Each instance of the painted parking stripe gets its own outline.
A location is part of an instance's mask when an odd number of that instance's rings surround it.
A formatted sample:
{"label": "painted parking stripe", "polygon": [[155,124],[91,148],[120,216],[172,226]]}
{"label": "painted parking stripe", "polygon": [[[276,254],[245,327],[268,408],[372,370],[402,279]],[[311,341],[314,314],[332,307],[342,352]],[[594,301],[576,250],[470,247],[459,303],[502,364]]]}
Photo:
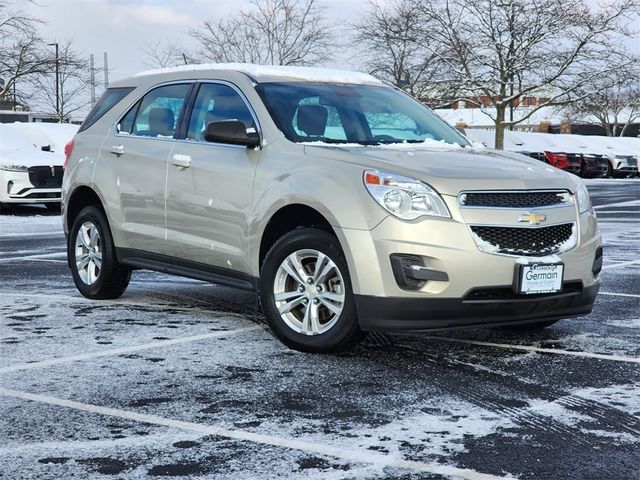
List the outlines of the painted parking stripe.
{"label": "painted parking stripe", "polygon": [[20,261],[24,260],[27,261],[33,259],[56,258],[66,258],[67,254],[65,250],[61,252],[57,252],[46,254],[41,254],[31,255],[16,257],[0,258],[0,263],[6,263],[14,261]]}
{"label": "painted parking stripe", "polygon": [[640,358],[636,357],[602,354],[588,352],[572,351],[560,349],[546,348],[525,345],[505,344],[454,338],[448,337],[431,336],[421,337],[436,340],[473,345],[525,351],[529,352],[546,353],[597,359],[612,361],[640,364]]}
{"label": "painted parking stripe", "polygon": [[625,293],[609,292],[599,292],[599,295],[614,296],[629,297],[636,298],[640,298],[640,294],[629,294]]}
{"label": "painted parking stripe", "polygon": [[81,296],[63,295],[56,294],[52,295],[43,294],[9,293],[0,292],[0,297],[22,298],[26,299],[33,298],[45,299],[54,302],[63,300],[86,303],[99,307],[113,306],[138,307],[153,310],[161,310],[184,312],[200,314],[211,314],[218,315],[223,314],[227,316],[236,316],[235,313],[218,310],[203,308],[198,306],[190,307],[185,307],[168,304],[160,304],[150,303],[158,300],[155,298],[148,298],[148,302],[141,302],[114,300],[91,300]]}
{"label": "painted parking stripe", "polygon": [[607,264],[602,267],[602,270],[606,270],[618,267],[621,267],[631,265],[640,264],[640,260],[631,260],[633,261],[628,261],[615,263],[611,264]]}
{"label": "painted parking stripe", "polygon": [[97,358],[127,354],[150,349],[160,348],[187,343],[215,338],[226,337],[264,328],[260,326],[255,325],[238,329],[223,331],[219,331],[203,334],[158,341],[149,343],[117,348],[85,353],[62,357],[57,357],[41,361],[18,364],[0,368],[0,374],[4,374],[19,371],[48,367],[62,364],[89,360]]}
{"label": "painted parking stripe", "polygon": [[64,231],[57,231],[55,232],[36,232],[30,233],[28,232],[24,233],[4,234],[0,235],[0,241],[5,240],[17,239],[22,238],[45,237],[64,237]]}
{"label": "painted parking stripe", "polygon": [[592,207],[595,209],[600,209],[612,207],[617,206],[640,206],[640,200],[638,200],[634,199],[629,201],[619,202],[608,204],[599,205]]}
{"label": "painted parking stripe", "polygon": [[440,464],[405,460],[394,455],[385,454],[368,450],[356,449],[346,446],[324,445],[315,441],[305,441],[290,437],[284,437],[191,422],[176,420],[158,416],[105,407],[10,389],[0,387],[0,395],[25,400],[49,404],[81,411],[156,425],[195,432],[205,435],[213,435],[230,439],[290,449],[337,458],[345,461],[377,465],[446,476],[462,478],[470,480],[494,480],[512,478],[481,473],[470,469],[466,469]]}

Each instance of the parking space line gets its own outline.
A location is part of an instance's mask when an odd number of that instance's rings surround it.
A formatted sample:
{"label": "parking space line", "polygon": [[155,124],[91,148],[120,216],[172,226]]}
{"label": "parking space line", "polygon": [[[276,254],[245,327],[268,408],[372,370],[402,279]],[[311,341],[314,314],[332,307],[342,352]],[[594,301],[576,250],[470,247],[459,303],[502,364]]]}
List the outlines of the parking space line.
{"label": "parking space line", "polygon": [[640,200],[634,199],[635,200],[631,200],[622,202],[618,202],[607,204],[599,205],[592,207],[595,209],[600,209],[612,207],[617,206],[640,206]]}
{"label": "parking space line", "polygon": [[145,414],[73,401],[45,395],[36,394],[0,387],[0,395],[30,401],[39,402],[91,413],[135,421],[143,423],[196,432],[205,435],[213,435],[239,441],[246,441],[258,444],[267,445],[327,456],[351,462],[370,464],[401,469],[428,473],[471,480],[494,480],[510,478],[481,473],[474,470],[432,463],[405,460],[396,456],[373,451],[301,440],[291,437],[286,437],[252,432],[166,418],[154,415]]}
{"label": "parking space line", "polygon": [[[98,307],[105,306],[124,306],[145,308],[151,310],[163,310],[185,312],[191,313],[214,314],[218,315],[223,314],[231,316],[237,315],[232,312],[226,312],[222,310],[218,310],[203,308],[198,306],[192,307],[186,307],[163,304],[154,304],[146,302],[139,302],[112,300],[91,300],[81,296],[59,295],[33,294],[11,293],[0,292],[0,298],[4,297],[33,298],[40,298],[47,299],[51,301],[68,300],[86,303],[94,305]],[[150,298],[149,301],[157,301],[157,298]]]}
{"label": "parking space line", "polygon": [[601,292],[603,291],[599,292],[600,295],[613,296],[629,297],[636,298],[640,298],[640,294],[629,294],[625,293],[609,292]]}
{"label": "parking space line", "polygon": [[636,363],[640,364],[640,358],[636,357],[592,353],[588,352],[572,351],[560,349],[537,347],[526,345],[505,344],[499,343],[453,338],[449,337],[429,336],[424,337],[435,340],[481,346],[486,346],[507,349],[520,350],[530,352],[556,354],[613,361],[631,363]]}
{"label": "parking space line", "polygon": [[14,257],[0,258],[0,263],[5,263],[15,261],[37,259],[62,257],[66,258],[66,250],[64,251],[46,254],[27,255],[27,256]]}
{"label": "parking space line", "polygon": [[64,237],[64,231],[58,231],[56,232],[44,232],[22,233],[6,234],[0,235],[0,241],[7,240],[17,239],[22,238],[45,237]]}
{"label": "parking space line", "polygon": [[31,258],[26,261],[35,262],[42,262],[57,263],[61,263],[66,264],[67,262],[67,260],[54,259],[36,258]]}
{"label": "parking space line", "polygon": [[264,328],[260,326],[255,325],[231,330],[219,331],[203,334],[158,341],[142,344],[79,354],[63,357],[57,357],[41,361],[18,364],[0,368],[0,374],[3,374],[39,368],[43,368],[61,364],[84,361],[102,357],[113,356],[132,353],[140,351],[176,345],[215,338],[231,336]]}
{"label": "parking space line", "polygon": [[631,260],[633,261],[628,261],[615,263],[611,264],[607,264],[602,267],[602,270],[607,270],[612,268],[626,266],[631,265],[640,264],[640,260]]}

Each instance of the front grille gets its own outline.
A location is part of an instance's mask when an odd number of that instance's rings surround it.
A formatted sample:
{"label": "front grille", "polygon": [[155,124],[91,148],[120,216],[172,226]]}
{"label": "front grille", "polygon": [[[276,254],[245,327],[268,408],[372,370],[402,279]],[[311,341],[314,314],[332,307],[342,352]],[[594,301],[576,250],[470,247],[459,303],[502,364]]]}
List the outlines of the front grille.
{"label": "front grille", "polygon": [[463,193],[460,197],[460,206],[475,207],[514,208],[527,208],[544,207],[562,204],[567,201],[567,192],[557,191],[527,191],[523,192],[475,192]]}
{"label": "front grille", "polygon": [[29,179],[33,186],[41,188],[60,188],[62,184],[63,173],[64,173],[63,167],[59,166],[52,167],[42,166],[32,167],[28,168]]}
{"label": "front grille", "polygon": [[573,223],[544,227],[527,228],[509,227],[479,226],[471,226],[471,230],[479,238],[475,241],[482,250],[498,253],[514,255],[541,256],[558,253],[567,250],[572,247],[572,240],[575,240]]}
{"label": "front grille", "polygon": [[34,199],[57,199],[61,197],[61,193],[52,192],[48,192],[50,193],[31,193],[21,198]]}

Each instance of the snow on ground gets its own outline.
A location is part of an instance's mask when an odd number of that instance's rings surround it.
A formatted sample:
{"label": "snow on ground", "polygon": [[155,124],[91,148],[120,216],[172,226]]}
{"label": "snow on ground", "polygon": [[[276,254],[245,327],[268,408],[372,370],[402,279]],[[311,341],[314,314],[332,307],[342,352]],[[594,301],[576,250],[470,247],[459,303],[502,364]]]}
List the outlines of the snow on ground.
{"label": "snow on ground", "polygon": [[[26,208],[0,219],[0,477],[28,479],[142,479],[146,478],[361,479],[401,478],[405,480],[456,478],[562,478],[635,479],[640,458],[640,372],[634,362],[640,355],[638,271],[640,254],[636,181],[596,181],[589,184],[605,241],[605,267],[601,290],[615,295],[600,295],[591,316],[566,320],[537,333],[490,328],[429,334],[373,335],[354,351],[340,355],[311,355],[288,350],[266,331],[253,294],[146,271],[136,271],[126,295],[114,301],[91,301],[79,296],[70,280],[59,216],[34,215]],[[87,404],[90,411],[4,395],[2,388]],[[546,348],[546,353],[509,350],[511,344]],[[168,423],[144,423],[128,415],[154,415]],[[390,466],[395,461],[418,462],[423,471]],[[245,439],[209,433],[217,425]],[[28,253],[54,251],[51,257],[32,259]],[[572,357],[560,351],[585,352],[584,358]],[[327,455],[325,449],[339,449],[341,456]],[[180,421],[209,431],[193,431]],[[466,339],[491,345],[465,343]],[[107,415],[100,407],[115,409]]]}
{"label": "snow on ground", "polygon": [[[0,238],[8,236],[17,237],[21,236],[27,238],[33,234],[52,234],[63,233],[62,221],[60,215],[47,215],[21,216],[11,215],[10,213],[5,215],[0,215]],[[42,210],[43,214],[47,211]]]}

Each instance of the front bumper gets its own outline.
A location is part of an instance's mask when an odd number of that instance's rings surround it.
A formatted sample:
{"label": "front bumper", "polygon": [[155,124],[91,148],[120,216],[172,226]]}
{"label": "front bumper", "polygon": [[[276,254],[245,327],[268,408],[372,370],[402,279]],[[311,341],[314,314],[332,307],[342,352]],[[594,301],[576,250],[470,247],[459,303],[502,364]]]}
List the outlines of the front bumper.
{"label": "front bumper", "polygon": [[[519,211],[471,209],[462,212],[454,206],[455,199],[447,198],[453,219],[425,219],[408,222],[389,216],[371,231],[336,229],[347,258],[360,323],[363,329],[419,329],[446,328],[482,325],[524,323],[584,315],[590,312],[598,289],[596,253],[602,243],[595,216],[587,212],[576,217],[575,207],[544,209],[549,224],[558,223],[572,217],[578,232],[575,247],[557,256],[564,264],[563,290],[556,294],[529,296],[518,296],[513,293],[514,274],[523,257],[531,262],[542,261],[539,257],[524,257],[491,253],[481,251],[470,234],[469,224],[489,224],[523,226],[517,220]],[[398,254],[420,258],[428,274],[438,273],[440,278],[426,281],[416,290],[410,290],[399,286],[393,271],[391,256]],[[500,296],[483,297],[478,291],[501,291]]]}
{"label": "front bumper", "polygon": [[504,292],[496,298],[476,298],[473,291],[461,299],[449,298],[424,298],[380,297],[360,295],[354,296],[361,328],[368,331],[383,330],[431,330],[475,327],[512,326],[586,315],[590,313],[599,289],[599,282],[584,288],[580,285],[567,285],[563,291],[556,294],[542,295],[535,295],[528,297],[509,296],[506,292],[510,287],[494,290]]}
{"label": "front bumper", "polygon": [[0,171],[0,203],[14,203],[19,204],[34,203],[61,202],[61,187],[40,187],[34,186],[30,179],[28,172],[16,171]]}
{"label": "front bumper", "polygon": [[627,176],[634,175],[638,172],[639,168],[637,161],[634,157],[628,156],[626,157],[617,157],[614,159],[612,159],[612,164],[613,168],[612,175],[616,177],[622,177]]}

